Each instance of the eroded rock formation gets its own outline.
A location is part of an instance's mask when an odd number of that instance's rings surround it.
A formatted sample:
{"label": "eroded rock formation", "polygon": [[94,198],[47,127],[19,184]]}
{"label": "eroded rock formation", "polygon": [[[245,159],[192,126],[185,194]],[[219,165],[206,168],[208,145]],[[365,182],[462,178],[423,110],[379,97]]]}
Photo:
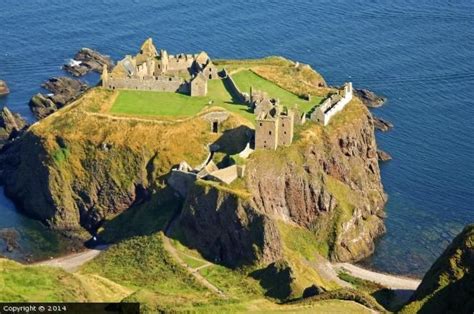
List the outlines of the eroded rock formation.
{"label": "eroded rock formation", "polygon": [[14,139],[20,135],[24,131],[28,125],[27,123],[19,114],[13,113],[5,106],[0,112],[0,150],[8,142]]}
{"label": "eroded rock formation", "polygon": [[52,78],[41,85],[53,94],[49,95],[46,95],[39,93],[33,96],[29,103],[29,105],[36,118],[41,119],[47,116],[68,104],[70,102],[76,99],[88,89],[88,85],[80,81],[66,77],[61,77],[57,78]]}
{"label": "eroded rock formation", "polygon": [[385,103],[386,99],[385,97],[379,96],[377,95],[373,92],[369,90],[365,89],[354,89],[354,95],[358,97],[363,103],[365,105],[370,108],[375,108],[380,107]]}
{"label": "eroded rock formation", "polygon": [[99,73],[102,73],[103,67],[105,65],[110,69],[112,69],[114,64],[111,58],[96,51],[89,48],[83,48],[74,56],[74,60],[78,62],[64,65],[64,69],[76,77],[83,76],[88,73],[92,71]]}

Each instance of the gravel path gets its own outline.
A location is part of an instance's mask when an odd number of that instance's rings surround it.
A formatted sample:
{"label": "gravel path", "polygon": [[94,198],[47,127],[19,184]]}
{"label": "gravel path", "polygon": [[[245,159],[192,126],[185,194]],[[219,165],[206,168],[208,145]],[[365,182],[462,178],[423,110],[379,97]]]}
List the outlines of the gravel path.
{"label": "gravel path", "polygon": [[93,259],[97,256],[104,250],[108,247],[104,245],[105,246],[99,246],[93,249],[88,249],[80,253],[76,253],[61,257],[32,264],[33,265],[58,267],[63,269],[69,272],[73,272],[77,270],[80,266]]}

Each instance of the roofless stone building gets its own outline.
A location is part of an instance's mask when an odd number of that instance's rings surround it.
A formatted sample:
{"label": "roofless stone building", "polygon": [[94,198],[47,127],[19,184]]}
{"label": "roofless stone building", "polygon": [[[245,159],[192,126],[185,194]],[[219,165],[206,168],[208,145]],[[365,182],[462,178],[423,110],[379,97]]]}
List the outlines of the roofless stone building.
{"label": "roofless stone building", "polygon": [[171,55],[165,50],[158,51],[154,45],[152,39],[148,38],[142,45],[139,52],[134,56],[128,55],[123,59],[117,63],[110,73],[105,66],[102,75],[102,87],[109,89],[120,89],[143,90],[169,92],[177,92],[194,96],[207,96],[207,84],[208,80],[219,79],[217,69],[205,51],[198,54],[183,54]]}

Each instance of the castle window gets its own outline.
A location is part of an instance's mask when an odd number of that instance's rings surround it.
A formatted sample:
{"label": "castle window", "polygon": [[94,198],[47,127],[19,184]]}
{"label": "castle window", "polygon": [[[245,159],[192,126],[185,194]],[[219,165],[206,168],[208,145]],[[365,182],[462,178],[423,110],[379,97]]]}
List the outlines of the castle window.
{"label": "castle window", "polygon": [[264,124],[260,123],[260,127],[261,126]]}
{"label": "castle window", "polygon": [[285,136],[287,133],[285,130],[284,132]]}
{"label": "castle window", "polygon": [[209,74],[209,79],[212,79],[212,74]]}
{"label": "castle window", "polygon": [[271,133],[273,132],[269,131],[269,135],[273,134]]}
{"label": "castle window", "polygon": [[218,133],[218,122],[216,121],[215,120],[212,124],[212,132],[214,133]]}
{"label": "castle window", "polygon": [[285,126],[283,122],[282,125],[283,128]]}
{"label": "castle window", "polygon": [[172,78],[170,76],[169,81],[172,81]]}

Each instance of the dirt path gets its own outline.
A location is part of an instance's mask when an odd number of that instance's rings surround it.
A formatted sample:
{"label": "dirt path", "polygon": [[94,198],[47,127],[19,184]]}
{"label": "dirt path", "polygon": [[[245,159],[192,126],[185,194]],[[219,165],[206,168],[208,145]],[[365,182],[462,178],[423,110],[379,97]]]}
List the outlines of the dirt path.
{"label": "dirt path", "polygon": [[200,283],[221,297],[226,299],[226,295],[217,287],[211,283],[198,272],[199,269],[210,266],[210,263],[199,267],[195,269],[190,267],[183,261],[167,236],[164,236],[163,239],[164,243],[164,247],[177,262],[183,267]]}
{"label": "dirt path", "polygon": [[420,284],[421,280],[398,276],[380,273],[376,272],[354,265],[347,263],[339,263],[333,264],[334,270],[343,270],[356,277],[373,282],[378,283],[388,288],[395,290],[409,290],[414,291]]}
{"label": "dirt path", "polygon": [[77,270],[81,266],[87,262],[93,259],[97,256],[108,247],[106,246],[99,246],[93,249],[88,249],[82,252],[68,255],[63,257],[56,258],[32,264],[32,265],[58,267],[63,269],[69,272],[73,272]]}

